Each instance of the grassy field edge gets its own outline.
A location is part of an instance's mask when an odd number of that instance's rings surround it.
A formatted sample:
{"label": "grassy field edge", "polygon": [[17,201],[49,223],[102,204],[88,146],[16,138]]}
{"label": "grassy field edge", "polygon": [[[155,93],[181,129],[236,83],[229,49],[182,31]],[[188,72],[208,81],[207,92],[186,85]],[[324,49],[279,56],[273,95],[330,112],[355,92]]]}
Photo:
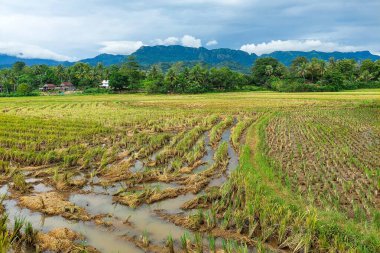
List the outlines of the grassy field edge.
{"label": "grassy field edge", "polygon": [[[319,210],[312,206],[308,206],[299,195],[289,190],[281,181],[277,176],[275,169],[271,164],[270,158],[266,156],[265,128],[270,120],[276,113],[268,113],[248,129],[246,143],[243,147],[240,159],[240,166],[235,176],[243,180],[246,193],[246,208],[251,209],[250,205],[254,207],[255,216],[259,218],[261,225],[261,235],[262,239],[267,240],[270,238],[282,247],[291,249],[296,251],[302,249],[306,252],[312,249],[317,249],[321,251],[329,251],[333,250],[341,252],[380,252],[380,239],[378,231],[364,224],[360,224],[348,219],[340,213]],[[270,231],[272,235],[269,238],[265,233]]]}

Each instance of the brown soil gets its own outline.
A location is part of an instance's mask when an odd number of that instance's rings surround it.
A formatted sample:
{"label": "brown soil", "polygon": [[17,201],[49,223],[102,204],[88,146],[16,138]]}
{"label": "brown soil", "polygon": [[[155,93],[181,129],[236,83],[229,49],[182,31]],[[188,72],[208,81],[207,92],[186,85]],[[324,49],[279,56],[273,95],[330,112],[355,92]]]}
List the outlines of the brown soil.
{"label": "brown soil", "polygon": [[78,245],[73,241],[83,239],[83,236],[66,228],[58,228],[51,231],[47,234],[40,232],[36,235],[37,244],[39,251],[62,252],[84,252],[95,253],[99,251],[91,247],[87,247]]}
{"label": "brown soil", "polygon": [[107,185],[120,181],[125,180],[130,178],[131,174],[129,170],[129,168],[133,165],[134,161],[131,158],[127,160],[124,160],[108,168],[103,172],[102,179],[101,181],[103,185]]}
{"label": "brown soil", "polygon": [[56,192],[48,192],[46,193],[42,193],[29,196],[21,196],[19,204],[23,206],[32,210],[38,211],[48,215],[60,215],[65,218],[73,220],[80,220],[87,221],[93,219],[84,209],[74,205],[74,204],[66,200],[65,200],[64,196]]}

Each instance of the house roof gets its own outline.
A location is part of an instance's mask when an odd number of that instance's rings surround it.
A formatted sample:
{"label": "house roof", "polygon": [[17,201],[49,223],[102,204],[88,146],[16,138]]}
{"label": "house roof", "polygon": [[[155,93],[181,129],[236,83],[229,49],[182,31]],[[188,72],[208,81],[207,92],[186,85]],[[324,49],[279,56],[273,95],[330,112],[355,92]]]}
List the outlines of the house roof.
{"label": "house roof", "polygon": [[52,87],[53,88],[57,86],[53,84],[52,84],[45,84],[44,87]]}
{"label": "house roof", "polygon": [[60,86],[64,86],[68,87],[75,86],[70,82],[64,82],[60,84],[62,85]]}

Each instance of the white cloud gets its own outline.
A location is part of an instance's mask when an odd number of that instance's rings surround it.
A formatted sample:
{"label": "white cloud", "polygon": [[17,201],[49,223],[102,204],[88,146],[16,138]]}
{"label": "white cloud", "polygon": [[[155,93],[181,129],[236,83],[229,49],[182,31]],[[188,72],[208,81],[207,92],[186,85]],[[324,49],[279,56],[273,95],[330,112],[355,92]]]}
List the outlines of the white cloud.
{"label": "white cloud", "polygon": [[[156,39],[151,43],[154,45],[163,45],[167,46],[172,45],[182,45],[187,47],[191,47],[198,48],[202,46],[202,44],[201,39],[199,39],[193,36],[189,35],[185,35],[181,38],[175,37],[169,37],[165,39]],[[216,43],[211,45],[216,45],[217,43],[215,40],[210,42]]]}
{"label": "white cloud", "polygon": [[34,45],[27,44],[15,42],[1,42],[0,40],[0,53],[18,57],[21,58],[28,59],[33,58],[48,59],[60,61],[73,61],[77,59],[70,57],[56,53],[48,49],[47,49]]}
{"label": "white cloud", "polygon": [[181,43],[183,46],[190,47],[198,48],[202,46],[201,39],[198,39],[194,37],[189,35],[186,35],[181,38]]}
{"label": "white cloud", "polygon": [[[54,0],[0,0],[0,41],[17,42],[49,49],[64,55],[86,58],[95,56],[100,48],[99,43],[106,41],[142,41],[150,45],[162,44],[166,45],[181,44],[182,35],[187,34],[202,38],[218,38],[220,46],[234,48],[246,43],[241,41],[268,42],[274,38],[287,39],[313,39],[323,41],[331,41],[341,44],[352,45],[379,53],[380,29],[380,17],[377,13],[380,7],[380,0],[366,0],[365,6],[358,1],[348,1],[342,6],[341,1],[319,0],[301,1],[297,0],[285,1],[276,0],[270,1],[246,0],[161,0],[151,1],[145,0],[133,1],[111,0],[68,0],[64,1]],[[173,36],[180,41],[166,41],[167,36]],[[259,50],[245,45],[248,51]],[[153,41],[159,37],[163,41]]]}
{"label": "white cloud", "polygon": [[157,39],[152,42],[156,45],[164,45],[166,46],[171,45],[175,45],[179,43],[180,39],[176,37],[169,37],[163,40],[161,39]]}
{"label": "white cloud", "polygon": [[98,52],[110,54],[115,54],[128,55],[133,53],[143,46],[145,46],[144,45],[142,41],[106,41],[101,43],[102,47]]}
{"label": "white cloud", "polygon": [[205,44],[208,46],[214,46],[218,44],[218,41],[214,40],[210,40],[212,41],[209,41]]}
{"label": "white cloud", "polygon": [[309,51],[314,50],[326,52],[338,51],[345,52],[363,50],[363,48],[352,46],[347,46],[332,42],[324,42],[320,40],[273,40],[267,43],[266,42],[258,44],[248,44],[241,46],[240,50],[250,53],[254,53],[258,55],[269,53],[276,51]]}

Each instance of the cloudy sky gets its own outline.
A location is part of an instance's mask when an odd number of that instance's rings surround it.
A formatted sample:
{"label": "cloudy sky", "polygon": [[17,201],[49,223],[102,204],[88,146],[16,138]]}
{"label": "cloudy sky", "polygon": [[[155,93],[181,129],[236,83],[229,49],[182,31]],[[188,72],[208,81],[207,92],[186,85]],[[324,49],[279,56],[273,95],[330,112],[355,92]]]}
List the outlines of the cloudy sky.
{"label": "cloudy sky", "polygon": [[0,53],[21,56],[25,58],[46,58],[60,60],[72,60],[95,56],[100,53],[123,54],[130,54],[143,45],[180,45],[211,48],[225,47],[244,50],[250,53],[262,54],[278,50],[293,50],[348,51],[369,50],[373,53],[380,54],[380,0],[198,0],[50,0],[0,0]]}

